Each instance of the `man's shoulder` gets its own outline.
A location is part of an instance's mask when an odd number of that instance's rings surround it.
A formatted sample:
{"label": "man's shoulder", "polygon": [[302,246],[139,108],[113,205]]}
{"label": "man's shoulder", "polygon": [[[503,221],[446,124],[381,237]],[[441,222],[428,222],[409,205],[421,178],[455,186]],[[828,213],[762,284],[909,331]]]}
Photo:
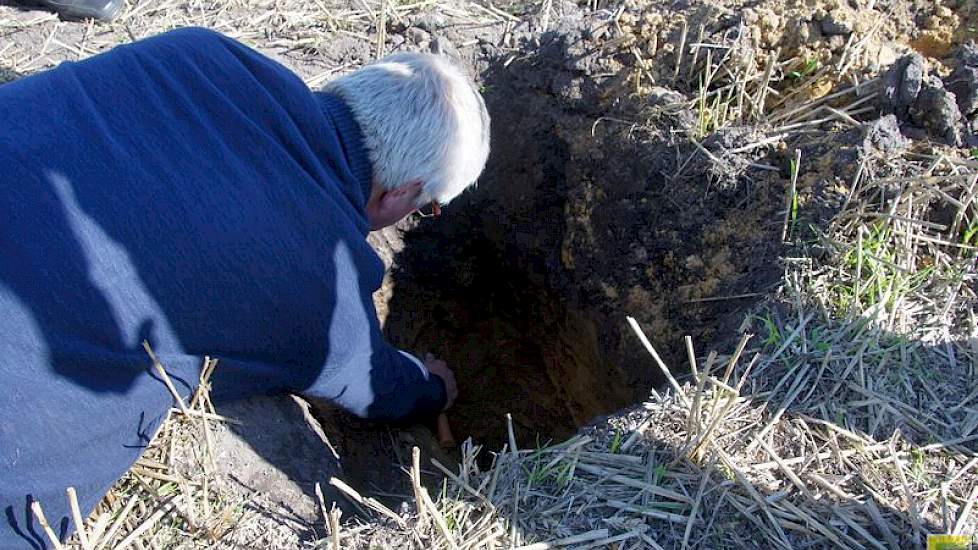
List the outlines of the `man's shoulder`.
{"label": "man's shoulder", "polygon": [[198,52],[202,51],[213,52],[222,49],[239,47],[244,48],[239,42],[214,30],[202,27],[183,27],[159,34],[127,45],[119,50],[123,51],[129,49],[163,49],[173,51]]}
{"label": "man's shoulder", "polygon": [[189,26],[191,27],[181,27],[156,35],[148,40],[160,39],[163,40],[181,40],[191,42],[224,42],[233,40],[219,32],[205,27]]}
{"label": "man's shoulder", "polygon": [[161,71],[155,76],[174,77],[182,75],[187,78],[214,80],[225,92],[233,93],[236,88],[244,91],[251,84],[307,95],[311,92],[295,73],[269,56],[217,31],[201,27],[185,27],[176,29],[118,47],[101,56],[96,56],[93,61],[100,59],[110,65],[136,63],[141,67],[158,67]]}
{"label": "man's shoulder", "polygon": [[179,39],[191,41],[199,41],[203,42],[212,41],[224,42],[233,41],[232,39],[217,31],[204,27],[191,26],[189,27],[182,27],[168,31],[156,36],[168,36],[174,39]]}

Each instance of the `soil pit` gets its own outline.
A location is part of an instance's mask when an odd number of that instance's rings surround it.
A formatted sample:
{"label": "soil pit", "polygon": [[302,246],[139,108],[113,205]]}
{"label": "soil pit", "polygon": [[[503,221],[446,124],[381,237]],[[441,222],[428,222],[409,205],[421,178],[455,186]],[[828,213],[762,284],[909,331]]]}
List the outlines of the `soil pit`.
{"label": "soil pit", "polygon": [[586,71],[567,69],[571,53],[564,35],[506,66],[494,65],[482,72],[483,91],[492,119],[492,154],[480,184],[447,207],[441,218],[416,220],[374,238],[374,244],[393,265],[377,302],[390,341],[403,348],[444,358],[457,374],[461,394],[449,416],[458,440],[471,437],[494,450],[506,443],[505,413],[511,413],[521,447],[562,439],[593,419],[646,398],[649,388],[661,381],[659,371],[626,324],[625,315],[634,315],[677,374],[684,371],[683,335],[713,347],[716,335],[732,335],[755,293],[767,291],[781,271],[776,262],[784,197],[784,173],[749,173],[718,186],[706,163],[689,162],[680,175],[676,171],[689,154],[674,147],[667,135],[670,120],[642,128],[600,119],[614,109],[623,114],[629,108],[622,102],[610,107]]}
{"label": "soil pit", "polygon": [[522,443],[568,438],[580,425],[632,401],[636,393],[624,383],[622,375],[602,361],[597,329],[591,321],[569,308],[561,294],[528,279],[514,262],[509,262],[484,235],[464,242],[446,243],[437,230],[421,231],[408,237],[408,246],[415,251],[394,273],[394,295],[386,327],[392,340],[406,349],[432,353],[448,362],[459,379],[460,395],[449,416],[458,438],[473,437],[476,441],[500,446],[506,439],[504,414],[511,413]]}

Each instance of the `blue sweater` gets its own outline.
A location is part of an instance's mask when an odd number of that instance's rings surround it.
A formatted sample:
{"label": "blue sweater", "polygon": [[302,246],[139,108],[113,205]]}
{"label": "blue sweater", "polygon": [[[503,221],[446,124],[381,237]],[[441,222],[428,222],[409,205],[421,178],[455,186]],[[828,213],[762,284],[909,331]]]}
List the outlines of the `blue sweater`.
{"label": "blue sweater", "polygon": [[382,420],[404,420],[438,412],[446,401],[444,385],[413,358],[385,343],[370,296],[381,284],[385,267],[365,239],[369,229],[364,210],[372,172],[359,129],[348,107],[336,96],[312,92],[286,68],[230,39],[203,29],[183,29],[117,48],[111,52],[0,86],[0,523],[0,549],[48,546],[29,510],[30,499],[39,500],[57,533],[69,533],[65,487],[76,487],[84,514],[90,512],[114,481],[132,466],[175,401],[154,371],[141,343],[149,341],[185,399],[196,387],[204,354],[219,358],[211,395],[217,401],[278,392],[295,392],[326,399],[359,416]]}

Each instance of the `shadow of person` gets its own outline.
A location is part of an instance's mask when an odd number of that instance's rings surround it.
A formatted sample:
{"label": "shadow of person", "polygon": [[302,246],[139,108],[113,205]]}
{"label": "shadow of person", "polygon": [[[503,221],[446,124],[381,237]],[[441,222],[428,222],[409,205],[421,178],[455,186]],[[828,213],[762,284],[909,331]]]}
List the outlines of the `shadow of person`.
{"label": "shadow of person", "polygon": [[260,494],[267,512],[275,522],[285,524],[306,539],[314,538],[313,526],[323,521],[316,497],[316,483],[320,484],[325,500],[345,506],[339,494],[327,483],[330,478],[341,475],[341,462],[333,452],[317,421],[311,415],[308,404],[293,396],[282,395],[278,396],[258,396],[221,405],[217,408],[221,415],[234,419],[235,423],[219,430],[215,438],[214,457],[220,472],[232,479],[249,494]]}

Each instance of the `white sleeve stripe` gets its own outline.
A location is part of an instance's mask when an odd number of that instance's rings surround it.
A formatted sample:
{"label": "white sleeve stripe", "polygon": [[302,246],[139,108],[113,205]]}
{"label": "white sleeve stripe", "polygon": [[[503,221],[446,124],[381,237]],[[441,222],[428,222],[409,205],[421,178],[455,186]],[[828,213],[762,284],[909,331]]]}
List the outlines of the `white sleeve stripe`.
{"label": "white sleeve stripe", "polygon": [[420,369],[425,380],[429,380],[429,372],[423,364],[418,358],[411,354],[402,350],[398,350],[399,353],[410,360]]}

